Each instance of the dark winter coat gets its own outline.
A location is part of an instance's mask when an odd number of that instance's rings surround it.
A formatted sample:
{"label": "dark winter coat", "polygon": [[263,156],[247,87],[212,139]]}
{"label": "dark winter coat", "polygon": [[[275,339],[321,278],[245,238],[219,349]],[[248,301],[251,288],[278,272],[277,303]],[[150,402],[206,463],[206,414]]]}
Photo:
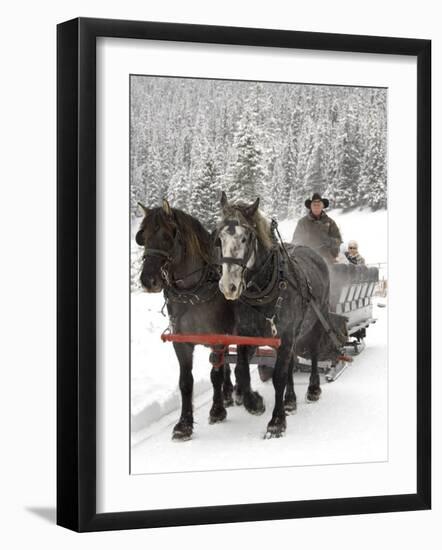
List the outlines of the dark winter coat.
{"label": "dark winter coat", "polygon": [[345,253],[345,255],[346,257],[349,262],[355,265],[365,265],[365,259],[358,253],[355,255],[351,256],[347,250]]}
{"label": "dark winter coat", "polygon": [[334,261],[339,253],[339,248],[342,241],[341,235],[337,224],[323,211],[319,219],[315,218],[311,212],[299,220],[292,239],[292,244],[309,246],[315,250],[326,260],[330,262]]}

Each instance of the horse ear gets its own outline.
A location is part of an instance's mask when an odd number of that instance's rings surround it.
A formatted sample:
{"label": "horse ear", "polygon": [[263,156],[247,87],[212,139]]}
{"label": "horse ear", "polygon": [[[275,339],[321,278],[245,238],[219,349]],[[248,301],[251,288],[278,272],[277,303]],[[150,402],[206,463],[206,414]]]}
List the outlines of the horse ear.
{"label": "horse ear", "polygon": [[224,208],[228,203],[228,201],[226,193],[223,190],[222,192],[220,202],[222,208]]}
{"label": "horse ear", "polygon": [[248,206],[244,209],[244,214],[245,212],[246,217],[251,218],[255,214],[258,209],[260,200],[259,197],[258,197],[252,205]]}
{"label": "horse ear", "polygon": [[149,211],[150,210],[146,207],[140,202],[138,202],[138,204],[143,211],[144,215],[148,215],[147,214]]}
{"label": "horse ear", "polygon": [[172,208],[171,209],[169,202],[168,203],[167,199],[163,199],[162,206],[163,209],[166,214],[170,217],[174,216],[173,215]]}

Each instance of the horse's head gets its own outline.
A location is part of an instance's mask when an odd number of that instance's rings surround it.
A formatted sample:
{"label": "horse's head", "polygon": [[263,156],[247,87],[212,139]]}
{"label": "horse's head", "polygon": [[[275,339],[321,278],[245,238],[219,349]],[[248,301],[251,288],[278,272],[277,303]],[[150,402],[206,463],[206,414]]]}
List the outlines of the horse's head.
{"label": "horse's head", "polygon": [[243,203],[235,204],[229,204],[226,193],[222,192],[221,203],[223,217],[218,227],[217,234],[220,242],[221,252],[222,274],[219,283],[220,290],[228,300],[237,300],[245,289],[245,271],[252,268],[256,259],[257,234],[256,229],[256,216],[259,204],[259,197],[253,204],[249,205]]}
{"label": "horse's head", "polygon": [[164,199],[162,207],[150,209],[145,207],[140,203],[139,204],[144,213],[144,218],[136,235],[135,239],[137,244],[144,247],[143,263],[140,278],[141,283],[144,289],[148,292],[160,292],[164,286],[169,284],[169,270],[172,264],[178,261],[182,254],[182,249],[183,245],[179,229],[173,211],[168,202]]}

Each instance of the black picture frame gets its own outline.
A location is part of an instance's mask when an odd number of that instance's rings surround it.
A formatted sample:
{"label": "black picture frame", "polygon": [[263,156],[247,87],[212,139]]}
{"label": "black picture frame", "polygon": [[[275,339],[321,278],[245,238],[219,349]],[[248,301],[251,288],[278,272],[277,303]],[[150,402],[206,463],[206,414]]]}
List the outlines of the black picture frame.
{"label": "black picture frame", "polygon": [[[431,504],[431,291],[431,214],[429,206],[431,198],[431,40],[331,34],[277,30],[82,18],[57,25],[57,180],[58,184],[57,213],[58,238],[57,251],[57,322],[57,523],[76,532],[281,519],[430,509]],[[416,493],[366,497],[235,505],[109,513],[96,512],[96,290],[96,37],[108,37],[220,44],[293,48],[328,51],[391,54],[417,57],[417,290],[417,450]]]}

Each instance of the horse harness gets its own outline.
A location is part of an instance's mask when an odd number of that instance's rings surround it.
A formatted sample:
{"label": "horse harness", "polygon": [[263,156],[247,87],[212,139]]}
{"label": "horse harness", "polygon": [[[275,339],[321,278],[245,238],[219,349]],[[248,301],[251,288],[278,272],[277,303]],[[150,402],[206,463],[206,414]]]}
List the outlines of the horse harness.
{"label": "horse harness", "polygon": [[[204,303],[212,299],[218,290],[218,285],[217,272],[212,265],[206,263],[203,267],[189,273],[180,279],[174,280],[170,272],[170,266],[179,262],[185,254],[185,242],[181,235],[178,225],[173,245],[169,251],[165,251],[160,249],[146,248],[143,255],[143,261],[150,256],[166,258],[160,269],[162,278],[164,282],[164,295],[166,303],[170,302],[194,305]],[[189,289],[178,288],[175,283],[182,282],[187,278],[201,270],[201,275],[195,286]]]}
{"label": "horse harness", "polygon": [[[263,314],[265,318],[270,324],[273,335],[277,334],[276,323],[280,315],[285,293],[289,285],[300,294],[302,301],[302,308],[305,312],[309,304],[311,306],[327,334],[331,339],[336,349],[340,350],[341,346],[337,337],[318,305],[314,296],[310,280],[296,260],[288,252],[283,242],[277,226],[277,222],[273,219],[271,223],[271,230],[273,245],[264,261],[257,269],[253,270],[254,274],[246,285],[239,301],[251,307],[270,305],[274,301],[273,315],[269,316]],[[245,284],[245,273],[250,270],[247,265],[257,241],[257,237],[252,227],[245,226],[253,236],[249,244],[249,248],[243,258],[225,257],[221,255],[221,263],[235,264],[243,267],[243,279]],[[254,278],[261,273],[273,261],[273,268],[267,284],[262,289],[254,282]],[[234,227],[240,225],[237,219],[228,219],[223,226],[216,233],[217,238],[222,228],[227,226],[229,232],[234,233]],[[294,278],[288,272],[288,262],[293,266]],[[297,329],[295,337],[299,334],[302,327],[302,322]]]}

